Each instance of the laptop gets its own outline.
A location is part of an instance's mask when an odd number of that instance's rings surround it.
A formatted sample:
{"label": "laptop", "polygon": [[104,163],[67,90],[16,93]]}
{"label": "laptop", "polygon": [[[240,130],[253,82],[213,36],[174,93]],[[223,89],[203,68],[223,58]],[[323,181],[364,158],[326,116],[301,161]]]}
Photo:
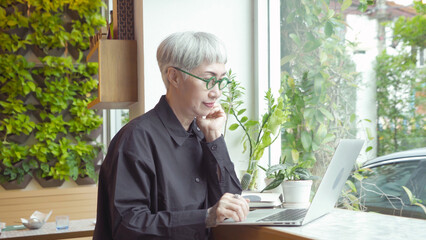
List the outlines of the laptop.
{"label": "laptop", "polygon": [[231,219],[227,219],[218,225],[270,225],[277,226],[300,226],[319,218],[328,213],[332,210],[352,170],[358,156],[364,143],[364,140],[354,139],[346,139],[341,140],[327,169],[309,208],[291,209],[257,209],[249,212],[246,220],[241,222],[236,222]]}

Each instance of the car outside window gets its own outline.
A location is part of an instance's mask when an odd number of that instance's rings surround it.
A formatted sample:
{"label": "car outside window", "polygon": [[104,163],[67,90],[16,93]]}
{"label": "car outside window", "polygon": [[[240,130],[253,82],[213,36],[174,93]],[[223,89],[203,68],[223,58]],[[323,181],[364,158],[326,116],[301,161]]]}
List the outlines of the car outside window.
{"label": "car outside window", "polygon": [[376,202],[387,201],[387,196],[392,198],[397,197],[401,198],[404,193],[402,186],[407,186],[411,177],[419,162],[417,161],[410,162],[404,163],[399,163],[389,164],[372,168],[372,174],[367,178],[363,180],[363,186],[366,190],[365,194],[366,200],[370,202],[372,201]]}
{"label": "car outside window", "polygon": [[426,214],[419,206],[411,205],[407,194],[402,187],[403,186],[407,187],[413,194],[417,198],[421,200],[424,205],[426,202],[426,185],[424,184],[426,180],[426,161],[408,161],[404,162],[398,162],[371,167],[367,178],[361,181],[356,183],[361,204],[365,206],[368,211],[378,212],[387,214],[420,218],[426,219]]}

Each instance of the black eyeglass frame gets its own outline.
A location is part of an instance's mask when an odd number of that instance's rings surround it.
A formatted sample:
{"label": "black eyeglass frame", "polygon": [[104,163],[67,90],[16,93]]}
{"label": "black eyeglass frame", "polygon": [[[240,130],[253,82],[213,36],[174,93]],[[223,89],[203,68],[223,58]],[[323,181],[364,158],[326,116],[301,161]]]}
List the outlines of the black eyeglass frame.
{"label": "black eyeglass frame", "polygon": [[[219,87],[220,90],[223,90],[228,84],[232,82],[231,80],[230,80],[226,77],[223,78],[218,80],[215,76],[210,77],[209,79],[205,79],[197,76],[188,72],[177,67],[173,67],[173,68],[191,76],[198,79],[203,81],[206,82],[206,87],[208,90],[212,89],[215,85],[219,83],[218,87]],[[209,83],[212,81],[214,81],[212,86],[209,89]],[[225,85],[221,87],[221,85],[223,81],[226,81],[226,83]]]}

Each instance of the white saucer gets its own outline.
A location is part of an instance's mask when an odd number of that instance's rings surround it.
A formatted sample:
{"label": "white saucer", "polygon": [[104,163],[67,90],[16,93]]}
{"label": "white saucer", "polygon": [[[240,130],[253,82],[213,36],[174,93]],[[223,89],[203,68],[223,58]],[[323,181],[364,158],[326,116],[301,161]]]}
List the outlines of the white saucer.
{"label": "white saucer", "polygon": [[310,206],[310,202],[302,203],[296,203],[290,202],[288,203],[284,202],[283,205],[284,208],[308,208]]}

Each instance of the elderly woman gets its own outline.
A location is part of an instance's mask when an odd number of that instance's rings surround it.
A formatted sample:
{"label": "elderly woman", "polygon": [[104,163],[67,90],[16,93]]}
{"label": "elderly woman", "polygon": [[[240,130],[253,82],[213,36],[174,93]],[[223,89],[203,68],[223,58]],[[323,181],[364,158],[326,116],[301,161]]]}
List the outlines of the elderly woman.
{"label": "elderly woman", "polygon": [[226,116],[218,102],[224,87],[230,82],[226,77],[225,65],[227,58],[223,44],[212,34],[200,32],[183,32],[173,34],[164,40],[158,48],[157,58],[167,92],[152,110],[133,120],[121,129],[111,142],[100,172],[99,181],[97,217],[94,239],[204,239],[209,236],[209,228],[229,217],[239,222],[245,219],[249,209],[247,201],[236,194],[241,193],[241,187],[228,153],[222,132]]}

